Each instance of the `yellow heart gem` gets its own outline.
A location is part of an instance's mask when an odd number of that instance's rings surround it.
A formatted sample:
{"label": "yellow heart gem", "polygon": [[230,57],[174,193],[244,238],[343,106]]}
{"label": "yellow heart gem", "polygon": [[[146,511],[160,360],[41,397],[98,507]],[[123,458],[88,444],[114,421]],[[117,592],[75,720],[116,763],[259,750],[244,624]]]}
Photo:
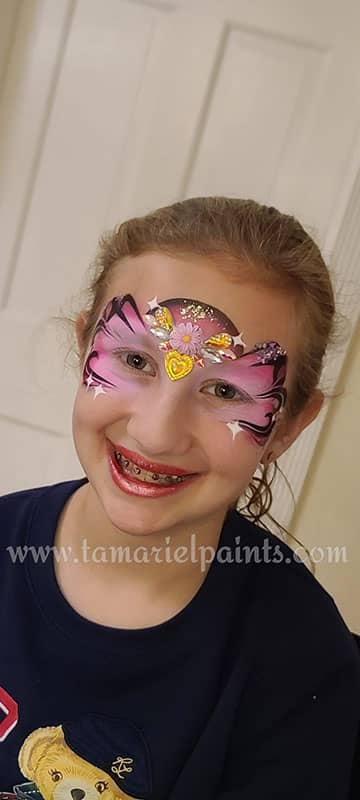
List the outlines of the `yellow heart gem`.
{"label": "yellow heart gem", "polygon": [[165,368],[167,373],[171,380],[177,380],[185,376],[190,373],[193,367],[193,360],[190,356],[181,354],[176,350],[172,350],[165,354]]}

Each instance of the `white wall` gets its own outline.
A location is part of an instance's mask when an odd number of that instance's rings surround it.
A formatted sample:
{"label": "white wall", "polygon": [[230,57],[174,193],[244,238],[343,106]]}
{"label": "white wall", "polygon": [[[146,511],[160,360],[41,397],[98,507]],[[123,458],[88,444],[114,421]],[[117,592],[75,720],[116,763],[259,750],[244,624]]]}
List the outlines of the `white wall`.
{"label": "white wall", "polygon": [[351,629],[360,634],[360,496],[359,488],[360,428],[359,420],[360,400],[360,325],[357,325],[336,391],[344,392],[342,396],[330,401],[328,414],[320,435],[314,457],[309,468],[298,505],[290,526],[290,532],[303,542],[309,550],[315,546],[324,550],[328,547],[336,548],[345,545],[347,562],[332,563],[319,551],[315,551],[314,558],[320,560],[316,567],[316,576],[334,598],[342,615]]}

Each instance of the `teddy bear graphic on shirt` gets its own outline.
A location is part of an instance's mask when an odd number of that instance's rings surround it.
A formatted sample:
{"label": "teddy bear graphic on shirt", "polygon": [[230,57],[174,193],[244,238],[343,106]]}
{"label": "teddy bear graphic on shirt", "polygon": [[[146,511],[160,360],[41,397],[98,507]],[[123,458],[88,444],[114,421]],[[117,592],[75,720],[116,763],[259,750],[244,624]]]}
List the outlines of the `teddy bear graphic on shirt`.
{"label": "teddy bear graphic on shirt", "polygon": [[94,714],[88,714],[78,720],[36,729],[27,736],[20,749],[18,759],[20,770],[30,783],[14,787],[14,791],[18,797],[48,800],[99,800],[100,794],[103,800],[146,800],[151,791],[151,779],[149,751],[141,730],[127,720]]}

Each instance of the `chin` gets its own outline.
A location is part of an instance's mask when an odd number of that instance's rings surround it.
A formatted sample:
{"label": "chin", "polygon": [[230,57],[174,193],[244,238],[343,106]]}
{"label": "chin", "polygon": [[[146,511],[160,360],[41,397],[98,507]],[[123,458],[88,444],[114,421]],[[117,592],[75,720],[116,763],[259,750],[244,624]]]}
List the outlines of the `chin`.
{"label": "chin", "polygon": [[104,512],[109,521],[115,529],[114,533],[116,537],[116,530],[121,534],[129,535],[133,537],[150,536],[161,531],[167,524],[171,524],[169,517],[171,515],[160,514],[158,509],[150,505],[150,501],[140,501],[135,498],[130,498],[123,503],[120,498],[108,500],[104,499],[102,502]]}

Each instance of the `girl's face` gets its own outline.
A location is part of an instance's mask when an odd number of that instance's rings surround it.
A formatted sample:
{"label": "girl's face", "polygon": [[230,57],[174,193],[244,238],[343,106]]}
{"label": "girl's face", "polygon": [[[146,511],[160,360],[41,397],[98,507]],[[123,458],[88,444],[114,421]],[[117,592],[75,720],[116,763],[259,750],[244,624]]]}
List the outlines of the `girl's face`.
{"label": "girl's face", "polygon": [[[275,433],[285,407],[295,349],[295,317],[293,305],[286,295],[246,282],[242,284],[232,282],[210,262],[200,257],[180,258],[152,252],[122,261],[110,284],[95,330],[84,355],[82,380],[76,398],[73,416],[74,441],[80,461],[112,524],[124,531],[143,534],[168,529],[173,526],[223,518],[229,505],[242,494]],[[173,480],[178,470],[190,478]]]}

